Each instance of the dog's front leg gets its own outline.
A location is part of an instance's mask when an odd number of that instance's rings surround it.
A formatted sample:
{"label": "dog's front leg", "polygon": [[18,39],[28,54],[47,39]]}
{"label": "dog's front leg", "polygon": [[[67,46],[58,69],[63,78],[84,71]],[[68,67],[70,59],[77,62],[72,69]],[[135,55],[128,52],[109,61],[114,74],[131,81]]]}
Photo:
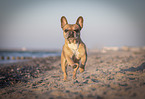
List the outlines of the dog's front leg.
{"label": "dog's front leg", "polygon": [[84,54],[81,58],[81,63],[79,69],[79,70],[81,73],[84,72],[85,67],[87,59],[87,54]]}
{"label": "dog's front leg", "polygon": [[67,66],[67,62],[64,56],[64,52],[62,50],[61,59],[61,64],[62,70],[64,74],[64,80],[67,80],[67,71],[66,70]]}
{"label": "dog's front leg", "polygon": [[73,69],[77,67],[78,64],[76,62],[75,64],[71,57],[67,56],[66,55],[66,59],[69,66],[70,65],[72,68],[73,66]]}
{"label": "dog's front leg", "polygon": [[79,66],[79,65],[80,64],[76,63],[75,62],[76,66],[74,69],[73,74],[73,79],[76,79],[76,76],[77,70]]}
{"label": "dog's front leg", "polygon": [[76,79],[76,73],[79,66],[79,64],[78,63],[74,63],[74,62],[70,57],[66,57],[68,65],[72,66],[74,70],[73,73],[73,79]]}

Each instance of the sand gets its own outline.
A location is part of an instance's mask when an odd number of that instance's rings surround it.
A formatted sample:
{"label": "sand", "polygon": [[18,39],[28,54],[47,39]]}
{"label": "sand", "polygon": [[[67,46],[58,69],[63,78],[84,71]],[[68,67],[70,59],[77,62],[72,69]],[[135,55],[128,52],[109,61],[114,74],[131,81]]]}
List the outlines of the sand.
{"label": "sand", "polygon": [[141,51],[141,52],[117,51],[109,51],[105,53],[98,52],[96,53],[89,53],[85,71],[83,73],[77,72],[77,79],[75,80],[72,79],[72,75],[73,69],[69,65],[67,69],[68,73],[68,81],[63,81],[63,74],[61,69],[60,60],[60,56],[56,56],[52,57],[34,59],[26,62],[22,62],[11,64],[0,65],[0,99],[60,99],[64,98],[75,99],[145,99],[145,52]]}

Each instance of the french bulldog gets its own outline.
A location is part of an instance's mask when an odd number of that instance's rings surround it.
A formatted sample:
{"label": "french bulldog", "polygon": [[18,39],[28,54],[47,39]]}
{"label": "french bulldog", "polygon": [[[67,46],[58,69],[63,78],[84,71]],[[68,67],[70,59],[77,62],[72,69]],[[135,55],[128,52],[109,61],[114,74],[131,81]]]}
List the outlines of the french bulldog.
{"label": "french bulldog", "polygon": [[86,46],[82,40],[81,40],[80,36],[80,32],[83,27],[83,18],[82,16],[78,17],[77,22],[76,20],[76,24],[68,24],[67,20],[65,16],[62,16],[61,19],[61,27],[63,31],[63,35],[65,40],[65,45],[64,43],[61,55],[61,67],[64,74],[64,80],[67,80],[67,73],[66,68],[67,70],[67,65],[71,66],[74,69],[73,74],[73,79],[76,79],[76,74],[78,67],[80,72],[84,72],[85,67],[87,59],[87,53]]}

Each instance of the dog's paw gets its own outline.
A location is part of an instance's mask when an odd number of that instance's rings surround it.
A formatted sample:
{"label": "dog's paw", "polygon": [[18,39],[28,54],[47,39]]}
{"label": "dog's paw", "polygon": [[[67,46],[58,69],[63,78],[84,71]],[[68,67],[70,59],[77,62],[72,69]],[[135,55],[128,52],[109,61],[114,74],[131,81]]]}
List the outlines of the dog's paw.
{"label": "dog's paw", "polygon": [[67,76],[64,76],[64,79],[62,80],[66,81],[67,80]]}
{"label": "dog's paw", "polygon": [[68,82],[70,80],[66,79],[63,79],[64,82]]}
{"label": "dog's paw", "polygon": [[73,76],[73,80],[77,79],[76,78],[76,76]]}
{"label": "dog's paw", "polygon": [[65,82],[67,82],[71,80],[65,79],[62,80]]}
{"label": "dog's paw", "polygon": [[78,68],[78,63],[74,63],[76,64],[73,64],[72,68],[74,68],[72,69]]}
{"label": "dog's paw", "polygon": [[78,65],[73,65],[72,67],[74,70],[77,66]]}
{"label": "dog's paw", "polygon": [[80,73],[84,72],[84,68],[79,68]]}

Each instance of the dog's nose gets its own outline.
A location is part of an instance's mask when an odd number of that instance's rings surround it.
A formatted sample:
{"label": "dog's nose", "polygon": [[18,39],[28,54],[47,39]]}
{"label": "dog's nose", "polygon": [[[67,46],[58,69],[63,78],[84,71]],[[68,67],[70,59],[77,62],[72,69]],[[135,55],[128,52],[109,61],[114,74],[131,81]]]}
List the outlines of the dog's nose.
{"label": "dog's nose", "polygon": [[74,32],[72,31],[71,30],[69,34],[71,35],[74,35]]}
{"label": "dog's nose", "polygon": [[72,31],[70,31],[70,35],[73,35],[75,33]]}

